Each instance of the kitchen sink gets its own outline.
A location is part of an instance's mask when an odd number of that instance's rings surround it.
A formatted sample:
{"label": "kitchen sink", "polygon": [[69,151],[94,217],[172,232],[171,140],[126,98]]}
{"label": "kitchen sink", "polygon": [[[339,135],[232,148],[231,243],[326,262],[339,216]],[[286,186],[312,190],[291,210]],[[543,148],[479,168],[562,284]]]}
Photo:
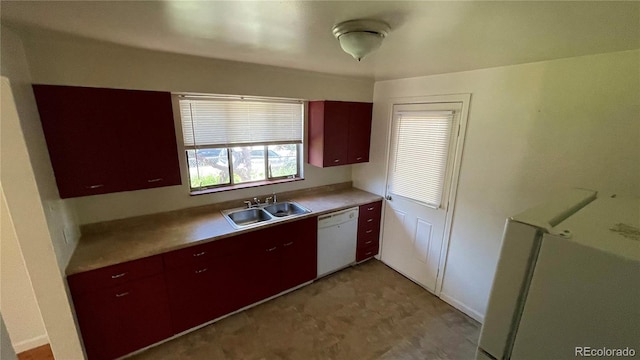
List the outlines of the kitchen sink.
{"label": "kitchen sink", "polygon": [[260,208],[252,208],[250,209],[239,210],[226,214],[222,213],[231,220],[233,224],[242,227],[270,220],[273,219],[271,215]]}
{"label": "kitchen sink", "polygon": [[294,202],[288,201],[266,205],[266,204],[250,208],[223,210],[222,214],[235,228],[240,229],[257,226],[262,224],[269,223],[304,214],[310,213],[310,210]]}
{"label": "kitchen sink", "polygon": [[270,214],[277,217],[284,217],[292,215],[301,214],[310,212],[309,210],[295,203],[291,202],[282,202],[280,203],[275,203],[264,207],[264,210]]}

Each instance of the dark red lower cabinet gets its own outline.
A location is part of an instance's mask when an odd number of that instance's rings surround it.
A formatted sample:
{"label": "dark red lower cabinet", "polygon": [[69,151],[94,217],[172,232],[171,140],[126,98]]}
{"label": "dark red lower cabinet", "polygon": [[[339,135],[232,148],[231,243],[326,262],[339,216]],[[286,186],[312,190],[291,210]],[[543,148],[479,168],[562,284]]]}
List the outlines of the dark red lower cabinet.
{"label": "dark red lower cabinet", "polygon": [[281,247],[277,238],[278,231],[278,227],[273,227],[245,234],[241,240],[247,243],[247,248],[246,253],[241,255],[239,259],[244,265],[241,271],[240,305],[243,307],[259,301],[274,295],[280,292],[280,279],[281,275],[280,266],[280,257]]}
{"label": "dark red lower cabinet", "polygon": [[[87,354],[90,360],[114,359],[215,319],[304,283],[315,279],[317,266],[317,217],[312,217],[266,228],[141,260],[71,276],[69,282]],[[123,283],[125,277],[131,279]]]}
{"label": "dark red lower cabinet", "polygon": [[173,335],[164,278],[162,273],[154,276],[133,281],[114,287],[84,294],[74,298],[74,303],[88,358],[92,360],[113,359],[160,341]]}
{"label": "dark red lower cabinet", "polygon": [[378,254],[379,246],[380,226],[381,218],[382,200],[359,206],[357,242],[356,261],[360,262],[370,258]]}
{"label": "dark red lower cabinet", "polygon": [[227,256],[222,258],[217,258],[205,263],[198,263],[177,269],[166,269],[166,276],[173,328],[176,334],[209,321],[236,310],[238,301],[237,276],[237,271],[234,257]]}
{"label": "dark red lower cabinet", "polygon": [[285,227],[285,232],[282,239],[281,260],[281,290],[285,290],[315,279],[317,275],[317,218],[315,217],[294,222]]}
{"label": "dark red lower cabinet", "polygon": [[245,305],[251,304],[274,295],[291,288],[315,279],[317,274],[317,218],[313,217],[276,226],[247,234],[245,240],[251,244],[248,248],[251,249],[244,262],[247,266],[244,276],[244,288],[246,292]]}

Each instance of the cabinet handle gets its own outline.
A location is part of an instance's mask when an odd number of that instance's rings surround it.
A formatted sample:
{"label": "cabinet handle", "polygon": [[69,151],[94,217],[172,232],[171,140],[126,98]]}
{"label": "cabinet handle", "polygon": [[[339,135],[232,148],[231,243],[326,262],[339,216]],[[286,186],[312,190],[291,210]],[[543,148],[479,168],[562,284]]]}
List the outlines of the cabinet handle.
{"label": "cabinet handle", "polygon": [[293,241],[291,242],[286,243],[282,246],[288,247],[287,246],[293,245]]}
{"label": "cabinet handle", "polygon": [[370,211],[374,210],[374,207],[368,207],[367,210]]}
{"label": "cabinet handle", "polygon": [[371,229],[369,230],[367,230],[366,233],[368,234],[372,232],[374,230]]}
{"label": "cabinet handle", "polygon": [[112,274],[111,278],[114,279],[120,278],[126,275],[127,273],[128,272],[124,272],[119,274],[113,275]]}
{"label": "cabinet handle", "polygon": [[209,269],[207,268],[202,268],[204,269],[197,270],[196,269],[195,274],[198,274],[206,272]]}
{"label": "cabinet handle", "polygon": [[115,294],[116,299],[117,298],[119,298],[129,295],[129,292],[128,291],[126,292]]}
{"label": "cabinet handle", "polygon": [[98,184],[94,185],[86,186],[87,189],[95,189],[100,188],[104,186],[104,184]]}
{"label": "cabinet handle", "polygon": [[277,247],[273,247],[271,248],[270,248],[265,251],[270,252],[271,252],[277,249]]}
{"label": "cabinet handle", "polygon": [[372,243],[373,240],[368,240],[370,241],[366,241],[364,244],[366,245]]}
{"label": "cabinet handle", "polygon": [[365,256],[366,256],[370,255],[374,252],[370,251],[366,253],[365,252]]}
{"label": "cabinet handle", "polygon": [[197,257],[202,256],[206,254],[206,251],[202,251],[202,252],[192,254],[194,255],[192,256]]}
{"label": "cabinet handle", "polygon": [[152,183],[159,182],[163,180],[163,178],[154,178],[156,179],[151,179],[147,180],[148,183]]}
{"label": "cabinet handle", "polygon": [[358,161],[363,159],[363,157],[357,157],[356,160]]}
{"label": "cabinet handle", "polygon": [[373,218],[369,218],[371,219],[367,219],[367,222],[372,222],[373,220]]}
{"label": "cabinet handle", "polygon": [[340,161],[339,159],[336,159],[332,162],[337,163],[341,162]]}

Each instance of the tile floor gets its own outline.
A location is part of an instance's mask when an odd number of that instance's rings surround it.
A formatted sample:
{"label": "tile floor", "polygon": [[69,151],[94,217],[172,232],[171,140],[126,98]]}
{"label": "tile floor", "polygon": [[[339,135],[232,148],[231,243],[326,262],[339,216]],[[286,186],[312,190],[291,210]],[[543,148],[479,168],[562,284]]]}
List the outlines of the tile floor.
{"label": "tile floor", "polygon": [[359,359],[473,359],[480,328],[479,324],[375,259],[363,264],[341,271],[295,291],[130,357],[135,360],[178,359],[302,359]]}

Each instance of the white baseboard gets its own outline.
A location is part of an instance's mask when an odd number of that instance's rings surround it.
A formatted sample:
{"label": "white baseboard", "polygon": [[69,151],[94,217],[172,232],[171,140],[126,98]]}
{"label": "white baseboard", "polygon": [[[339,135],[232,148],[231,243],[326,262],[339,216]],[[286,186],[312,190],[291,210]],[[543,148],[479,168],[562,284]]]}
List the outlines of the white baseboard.
{"label": "white baseboard", "polygon": [[439,296],[441,299],[449,304],[482,324],[484,320],[484,315],[470,308],[454,298],[449,296],[442,291]]}
{"label": "white baseboard", "polygon": [[18,354],[49,343],[48,334],[44,334],[33,338],[18,342],[13,345],[16,354]]}

